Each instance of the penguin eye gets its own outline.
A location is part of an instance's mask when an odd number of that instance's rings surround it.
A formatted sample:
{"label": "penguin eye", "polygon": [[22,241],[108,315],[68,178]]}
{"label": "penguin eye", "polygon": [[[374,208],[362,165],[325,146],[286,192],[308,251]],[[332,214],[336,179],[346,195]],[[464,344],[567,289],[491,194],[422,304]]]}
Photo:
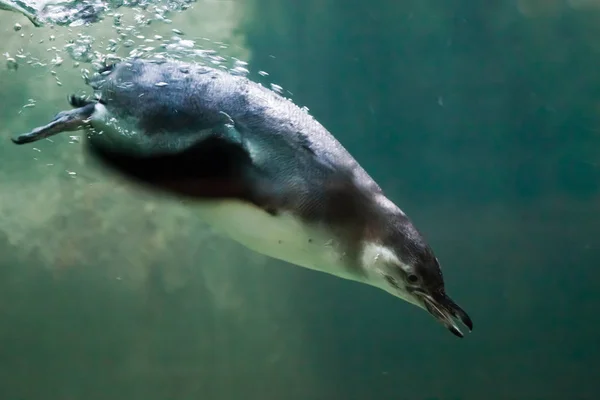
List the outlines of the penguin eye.
{"label": "penguin eye", "polygon": [[407,278],[408,282],[412,284],[416,284],[419,280],[419,277],[417,275],[413,274],[409,274]]}

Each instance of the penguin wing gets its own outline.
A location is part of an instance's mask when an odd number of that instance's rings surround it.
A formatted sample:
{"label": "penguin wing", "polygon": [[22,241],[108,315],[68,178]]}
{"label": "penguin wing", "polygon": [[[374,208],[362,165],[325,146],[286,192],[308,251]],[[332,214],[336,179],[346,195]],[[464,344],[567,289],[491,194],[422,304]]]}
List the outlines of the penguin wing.
{"label": "penguin wing", "polygon": [[147,187],[193,199],[216,199],[235,198],[246,201],[256,202],[248,183],[245,172],[252,163],[249,155],[241,143],[219,135],[212,135],[178,152],[143,154],[132,153],[106,144],[101,141],[87,141],[87,152],[104,167],[115,172],[129,180]]}

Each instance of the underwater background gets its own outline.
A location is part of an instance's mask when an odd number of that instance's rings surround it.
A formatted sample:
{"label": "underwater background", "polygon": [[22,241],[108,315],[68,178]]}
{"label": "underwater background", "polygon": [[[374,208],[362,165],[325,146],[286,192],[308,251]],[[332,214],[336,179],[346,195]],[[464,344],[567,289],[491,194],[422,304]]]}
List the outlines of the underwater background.
{"label": "underwater background", "polygon": [[0,12],[0,161],[0,400],[342,399],[411,400],[558,400],[597,399],[600,394],[600,317],[600,0],[445,0],[300,0],[198,0],[187,10],[170,14],[171,23],[138,21],[135,9],[118,9],[125,19],[136,20],[135,50],[173,36],[200,43],[226,59],[247,61],[251,79],[280,85],[284,94],[309,110],[340,141],[413,221],[429,241],[442,265],[448,292],[473,318],[475,331],[459,341],[426,313],[377,289],[268,259],[210,231],[178,200],[140,190],[98,169],[83,157],[77,132],[25,147],[14,146],[8,138],[47,122],[58,111],[68,108],[66,96],[86,90],[81,69],[92,71],[91,58],[64,52],[65,43],[100,50],[125,41],[126,23],[117,28],[112,14],[89,26],[35,26],[18,13]]}

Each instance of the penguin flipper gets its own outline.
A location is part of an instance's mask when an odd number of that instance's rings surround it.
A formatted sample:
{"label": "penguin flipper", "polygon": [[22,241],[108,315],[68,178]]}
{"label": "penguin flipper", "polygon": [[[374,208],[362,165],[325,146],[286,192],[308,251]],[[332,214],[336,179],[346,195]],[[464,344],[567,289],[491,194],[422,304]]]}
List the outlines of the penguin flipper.
{"label": "penguin flipper", "polygon": [[250,156],[242,145],[229,139],[214,134],[181,151],[155,154],[139,154],[116,149],[99,141],[90,140],[86,142],[87,152],[104,167],[117,173],[136,184],[194,200],[198,200],[235,198],[245,201],[255,202],[255,197],[252,193],[246,173],[248,168],[252,168]]}

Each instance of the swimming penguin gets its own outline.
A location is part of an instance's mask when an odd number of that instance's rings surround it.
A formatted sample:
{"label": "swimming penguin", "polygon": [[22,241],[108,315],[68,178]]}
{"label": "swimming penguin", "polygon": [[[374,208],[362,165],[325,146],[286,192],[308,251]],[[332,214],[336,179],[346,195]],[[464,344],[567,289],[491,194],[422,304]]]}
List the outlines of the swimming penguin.
{"label": "swimming penguin", "polygon": [[467,313],[447,295],[439,263],[432,250],[404,212],[389,199],[378,185],[332,135],[306,111],[274,92],[244,77],[204,66],[176,61],[162,62],[134,59],[119,62],[105,68],[87,82],[96,92],[93,100],[71,95],[70,102],[74,109],[60,112],[50,123],[12,139],[15,144],[30,143],[62,132],[86,129],[89,134],[85,142],[88,153],[107,167],[121,174],[133,182],[193,201],[206,222],[248,248],[271,257],[304,267],[374,286],[426,310],[456,336],[463,337],[455,318],[472,331],[473,325]]}

